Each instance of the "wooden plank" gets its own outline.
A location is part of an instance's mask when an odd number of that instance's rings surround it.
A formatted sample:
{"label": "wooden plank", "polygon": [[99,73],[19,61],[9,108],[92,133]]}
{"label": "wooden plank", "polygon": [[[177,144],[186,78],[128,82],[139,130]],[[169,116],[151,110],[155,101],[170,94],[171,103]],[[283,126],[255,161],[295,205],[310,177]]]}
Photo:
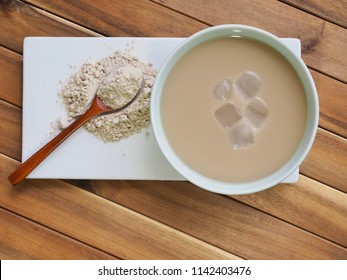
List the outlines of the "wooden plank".
{"label": "wooden plank", "polygon": [[[163,37],[176,36],[181,37],[188,36],[207,26],[190,18],[157,5],[147,0],[130,0],[126,1],[118,0],[111,1],[107,0],[93,1],[66,1],[62,0],[54,1],[29,0],[28,2],[36,5],[41,8],[103,34],[107,36],[124,36],[145,37],[149,36],[158,37]],[[79,8],[83,6],[83,9]]]}
{"label": "wooden plank", "polygon": [[5,48],[0,46],[0,76],[2,81],[0,95],[0,99],[1,99],[21,107],[22,101],[22,56]]}
{"label": "wooden plank", "polygon": [[347,257],[346,249],[323,239],[244,204],[224,196],[205,191],[186,182],[136,181],[73,181],[87,189],[92,190],[99,195],[135,211],[143,214],[221,248],[232,252],[247,259],[321,259],[330,258],[334,259]]}
{"label": "wooden plank", "polygon": [[313,70],[311,70],[311,73],[315,82],[319,97],[320,113],[319,126],[347,138],[347,84],[338,81],[334,79],[328,77]]}
{"label": "wooden plank", "polygon": [[347,28],[347,0],[332,0],[328,1],[316,0],[304,0],[306,1],[298,0],[279,0],[289,4],[318,16],[332,22]]}
{"label": "wooden plank", "polygon": [[347,195],[315,181],[304,176],[300,175],[298,183],[292,185],[282,184],[259,193],[241,196],[232,196],[233,198],[263,211],[288,222],[313,233],[319,235],[343,246],[347,248]]}
{"label": "wooden plank", "polygon": [[[36,5],[40,4],[43,9],[39,9],[17,0],[5,1],[0,7],[0,25],[6,32],[0,32],[0,44],[21,53],[24,36],[99,36],[102,34],[110,36],[186,36],[203,28],[204,25],[180,14],[171,12],[166,9],[155,4],[142,1],[120,1],[116,3],[95,1],[52,1],[52,3],[41,3],[33,1],[26,1]],[[45,12],[50,10],[59,17],[47,12]],[[45,8],[44,5],[48,7],[52,4],[52,9]],[[73,24],[71,21],[79,23],[80,25]],[[85,26],[96,31],[88,30]],[[64,18],[71,20],[67,22]],[[31,23],[29,26],[27,22]]]}
{"label": "wooden plank", "polygon": [[22,53],[23,43],[23,39],[27,36],[72,36],[76,37],[87,36],[98,36],[98,34],[94,32],[72,23],[27,4],[17,0],[12,0],[10,1],[1,1],[0,8],[0,25],[2,30],[0,33],[0,44],[19,53]]}
{"label": "wooden plank", "polygon": [[4,154],[17,159],[21,159],[21,130],[22,114],[20,109],[2,100],[0,100],[0,151]]}
{"label": "wooden plank", "polygon": [[[72,185],[56,180],[27,180],[14,188],[7,181],[8,174],[18,166],[18,162],[0,154],[0,205],[12,211],[64,234],[88,244],[101,250],[124,259],[238,259],[238,257],[230,253],[146,217]],[[336,256],[333,250],[331,257]]]}
{"label": "wooden plank", "polygon": [[301,166],[300,171],[303,174],[307,176],[329,185],[346,193],[347,193],[347,140],[319,128],[315,141],[311,150]]}
{"label": "wooden plank", "polygon": [[153,0],[159,4],[163,5],[197,19],[211,25],[215,25],[229,23],[235,23],[248,25],[264,29],[274,34],[279,37],[287,37],[300,38],[302,45],[302,56],[305,62],[311,67],[338,79],[347,82],[347,62],[345,49],[347,49],[347,30],[283,3],[273,0],[264,1],[260,0],[243,0],[245,1],[229,0],[212,1],[204,0],[193,0],[189,1],[179,0]]}
{"label": "wooden plank", "polygon": [[0,208],[0,218],[1,222],[0,233],[0,259],[4,260],[5,259],[43,259],[47,260],[56,259],[113,259],[117,258],[113,256],[79,242],[21,217],[2,208]]}

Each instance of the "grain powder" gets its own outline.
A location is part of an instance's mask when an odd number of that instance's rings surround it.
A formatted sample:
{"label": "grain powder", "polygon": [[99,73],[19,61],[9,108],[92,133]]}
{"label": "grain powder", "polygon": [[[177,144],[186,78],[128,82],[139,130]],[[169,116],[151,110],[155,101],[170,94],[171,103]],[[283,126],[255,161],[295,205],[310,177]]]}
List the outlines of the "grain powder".
{"label": "grain powder", "polygon": [[[122,111],[96,117],[91,120],[84,125],[86,129],[100,139],[106,142],[118,141],[127,138],[133,134],[148,126],[150,121],[150,99],[151,91],[157,72],[152,65],[141,61],[136,57],[128,52],[120,51],[116,51],[111,55],[95,63],[85,63],[77,72],[72,75],[63,87],[59,94],[65,106],[69,118],[75,118],[84,113],[92,101],[95,95],[97,90],[104,80],[106,76],[120,68],[127,67],[134,67],[141,70],[143,79],[142,88],[138,96],[134,102]],[[58,128],[63,128],[61,124]]]}

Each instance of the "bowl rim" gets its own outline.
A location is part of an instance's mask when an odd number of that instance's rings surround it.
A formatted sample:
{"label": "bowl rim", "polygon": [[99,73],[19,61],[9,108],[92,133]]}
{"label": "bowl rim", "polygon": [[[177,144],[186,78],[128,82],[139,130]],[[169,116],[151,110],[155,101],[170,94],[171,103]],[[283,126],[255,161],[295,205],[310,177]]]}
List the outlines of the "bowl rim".
{"label": "bowl rim", "polygon": [[[233,24],[224,24],[204,29],[183,40],[169,55],[165,60],[159,70],[152,89],[150,111],[152,126],[156,140],[162,152],[174,169],[190,182],[206,190],[217,193],[232,195],[248,194],[264,190],[274,186],[278,184],[295,171],[304,160],[312,146],[318,128],[319,110],[318,94],[312,77],[308,69],[302,59],[294,54],[279,38],[272,34],[261,29],[245,25]],[[299,146],[288,162],[273,173],[263,178],[253,181],[238,183],[218,181],[207,177],[195,171],[181,160],[171,146],[165,134],[160,115],[160,111],[161,93],[167,77],[175,64],[184,54],[197,45],[209,40],[227,36],[242,37],[254,39],[262,42],[274,48],[284,56],[294,68],[303,83],[308,106],[308,112],[305,132]]]}

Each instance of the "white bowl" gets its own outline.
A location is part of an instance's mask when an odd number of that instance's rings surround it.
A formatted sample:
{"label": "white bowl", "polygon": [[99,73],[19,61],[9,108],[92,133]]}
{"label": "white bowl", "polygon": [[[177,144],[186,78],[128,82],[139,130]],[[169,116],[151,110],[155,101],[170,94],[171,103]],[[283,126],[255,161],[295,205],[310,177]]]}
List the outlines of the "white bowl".
{"label": "white bowl", "polygon": [[[224,194],[246,194],[261,191],[276,185],[291,174],[302,162],[307,155],[313,143],[317,131],[319,115],[319,108],[317,92],[314,82],[309,71],[303,61],[294,54],[275,36],[263,30],[252,27],[241,25],[223,25],[207,28],[193,35],[182,42],[167,58],[159,71],[152,90],[151,103],[151,121],[156,139],[164,155],[171,164],[181,175],[194,184],[204,189],[214,192]],[[268,176],[255,181],[240,183],[233,183],[218,181],[207,177],[198,173],[188,166],[176,153],[170,144],[164,130],[161,117],[161,99],[164,86],[167,78],[175,64],[183,55],[196,46],[208,40],[228,36],[239,36],[254,39],[264,43],[270,46],[282,54],[292,65],[302,81],[306,95],[308,107],[308,113],[306,129],[300,144],[296,151],[286,164],[272,174]]]}

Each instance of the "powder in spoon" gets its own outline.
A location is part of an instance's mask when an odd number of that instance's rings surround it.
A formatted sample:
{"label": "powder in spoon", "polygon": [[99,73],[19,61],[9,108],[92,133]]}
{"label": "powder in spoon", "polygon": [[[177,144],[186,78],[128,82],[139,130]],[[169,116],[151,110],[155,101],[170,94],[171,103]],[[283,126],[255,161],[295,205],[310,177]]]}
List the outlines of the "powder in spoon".
{"label": "powder in spoon", "polygon": [[[106,142],[118,141],[127,138],[135,133],[139,132],[144,128],[148,126],[150,121],[150,115],[149,111],[151,90],[157,73],[152,64],[141,61],[136,57],[128,52],[117,51],[95,63],[88,62],[82,65],[78,71],[72,75],[64,85],[59,94],[65,106],[66,111],[69,117],[73,119],[84,113],[89,106],[99,87],[102,88],[102,84],[109,74],[116,75],[125,82],[127,79],[123,77],[134,68],[139,69],[134,76],[139,77],[140,71],[142,72],[142,87],[134,102],[122,111],[96,117],[91,120],[84,125],[86,129],[100,139]],[[141,88],[138,85],[139,78],[134,78],[137,82],[130,86],[134,91],[136,87]],[[120,70],[118,74],[113,73],[117,73],[117,69]],[[103,89],[106,91],[107,86]]]}
{"label": "powder in spoon", "polygon": [[118,109],[124,106],[132,100],[140,89],[142,81],[142,73],[141,69],[131,66],[127,66],[116,69],[107,76],[106,77],[97,90],[97,94],[104,104],[114,109]]}

